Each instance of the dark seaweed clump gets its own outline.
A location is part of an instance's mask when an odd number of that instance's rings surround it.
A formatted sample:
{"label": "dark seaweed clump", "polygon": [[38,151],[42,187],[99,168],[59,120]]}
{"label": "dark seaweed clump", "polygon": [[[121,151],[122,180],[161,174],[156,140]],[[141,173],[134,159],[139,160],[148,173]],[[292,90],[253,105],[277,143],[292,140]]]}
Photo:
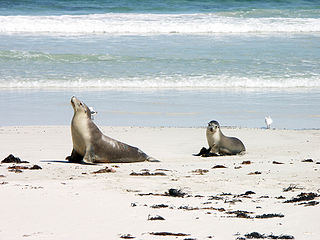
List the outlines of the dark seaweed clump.
{"label": "dark seaweed clump", "polygon": [[175,189],[171,188],[170,190],[169,188],[167,195],[174,197],[183,197],[187,194],[186,193],[182,192],[182,190]]}
{"label": "dark seaweed clump", "polygon": [[165,232],[151,232],[150,235],[161,236],[189,236],[190,234],[179,233]]}
{"label": "dark seaweed clump", "polygon": [[26,161],[21,161],[21,159],[12,155],[11,153],[10,155],[0,162],[3,163],[19,163],[17,164],[22,163],[30,163]]}
{"label": "dark seaweed clump", "polygon": [[257,232],[251,232],[253,233],[245,234],[246,239],[294,239],[294,237],[290,235],[282,235],[278,236],[271,234],[272,235],[267,235],[261,234]]}
{"label": "dark seaweed clump", "polygon": [[294,203],[302,201],[309,201],[313,200],[317,197],[319,197],[319,195],[315,193],[309,192],[311,193],[302,193],[293,198],[289,200],[287,200],[283,203]]}
{"label": "dark seaweed clump", "polygon": [[254,218],[264,219],[269,218],[280,217],[281,218],[285,216],[282,214],[261,214],[263,215],[258,215]]}
{"label": "dark seaweed clump", "polygon": [[125,239],[134,239],[135,237],[130,234],[123,234],[125,235],[121,235],[120,238]]}

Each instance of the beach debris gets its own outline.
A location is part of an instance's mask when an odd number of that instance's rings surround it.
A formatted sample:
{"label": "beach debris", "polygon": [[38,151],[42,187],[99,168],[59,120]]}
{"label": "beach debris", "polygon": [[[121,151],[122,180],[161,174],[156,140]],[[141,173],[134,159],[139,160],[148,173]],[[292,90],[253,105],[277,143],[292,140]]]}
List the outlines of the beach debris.
{"label": "beach debris", "polygon": [[207,210],[212,210],[222,212],[226,211],[225,208],[220,208],[208,207],[204,207],[200,209]]}
{"label": "beach debris", "polygon": [[92,172],[92,174],[107,173],[111,173],[109,172],[114,173],[117,171],[115,169],[106,167],[104,168],[103,168],[99,170]]}
{"label": "beach debris", "polygon": [[172,188],[167,191],[169,192],[164,193],[168,196],[177,197],[183,197],[187,194],[183,192],[182,192],[181,188],[180,190]]}
{"label": "beach debris", "polygon": [[38,165],[34,165],[28,169],[33,170],[40,170],[43,168]]}
{"label": "beach debris", "polygon": [[150,206],[152,208],[158,209],[161,208],[168,208],[169,206],[165,204],[158,204]]}
{"label": "beach debris", "polygon": [[158,215],[154,216],[149,215],[148,218],[149,221],[164,220],[165,220],[162,216]]}
{"label": "beach debris", "polygon": [[253,212],[245,211],[241,210],[237,210],[235,211],[229,211],[225,213],[228,214],[233,214],[237,215],[234,217],[239,218],[253,218],[249,215],[247,214],[253,214]]}
{"label": "beach debris", "polygon": [[120,236],[120,238],[125,239],[134,239],[135,237],[130,234],[124,234]]}
{"label": "beach debris", "polygon": [[269,128],[270,130],[271,125],[273,122],[272,118],[270,116],[266,116],[268,117],[265,117],[265,122],[268,130]]}
{"label": "beach debris", "polygon": [[9,166],[8,169],[11,170],[21,170],[30,169],[26,166]]}
{"label": "beach debris", "polygon": [[313,162],[313,160],[311,159],[306,159],[302,160],[302,162]]}
{"label": "beach debris", "polygon": [[180,233],[164,232],[153,232],[149,233],[150,235],[161,236],[190,236],[190,234]]}
{"label": "beach debris", "polygon": [[265,195],[264,196],[260,196],[260,199],[265,198],[271,198],[269,196]]}
{"label": "beach debris", "polygon": [[[13,165],[15,166],[10,166],[8,167],[9,171],[15,172],[19,172],[20,171],[22,172],[21,170],[28,170],[26,169],[33,170],[38,170],[42,169],[41,167],[37,165],[33,165],[32,167],[25,166],[21,166]],[[18,169],[19,171],[17,171]]]}
{"label": "beach debris", "polygon": [[212,167],[212,169],[223,168],[228,168],[223,165],[214,165],[216,166]]}
{"label": "beach debris", "polygon": [[5,178],[7,176],[4,175],[0,175],[0,178]]}
{"label": "beach debris", "polygon": [[185,210],[189,211],[200,210],[210,210],[222,212],[227,211],[223,208],[207,207],[201,207],[203,208],[195,207],[185,206],[181,206],[177,208],[180,210]]}
{"label": "beach debris", "polygon": [[0,185],[4,185],[8,184],[8,182],[1,182]]}
{"label": "beach debris", "polygon": [[[294,239],[294,237],[290,235],[282,235],[278,236],[271,234],[269,235],[261,234],[257,232],[251,232],[253,233],[248,233],[244,235],[246,238],[247,239]],[[240,239],[244,239],[242,238],[237,238]]]}
{"label": "beach debris", "polygon": [[294,203],[304,201],[309,201],[313,200],[317,197],[319,197],[319,195],[315,193],[309,192],[311,193],[301,193],[295,197],[289,200],[284,201],[284,203]]}
{"label": "beach debris", "polygon": [[204,174],[209,172],[209,170],[205,169],[195,169],[197,170],[193,170],[192,173],[194,173],[198,175],[204,175]]}
{"label": "beach debris", "polygon": [[19,169],[10,169],[9,172],[20,173],[24,172],[23,171]]}
{"label": "beach debris", "polygon": [[227,200],[227,199],[223,202],[225,203],[234,204],[238,202],[242,202],[242,200],[238,199]]}
{"label": "beach debris", "polygon": [[219,195],[221,196],[231,196],[233,194],[229,193],[224,193],[224,192]]}
{"label": "beach debris", "polygon": [[155,169],[155,171],[171,171],[173,170],[163,169]]}
{"label": "beach debris", "polygon": [[21,161],[21,159],[17,157],[16,157],[12,154],[11,154],[3,160],[2,159],[1,163],[18,163],[16,164],[25,163],[30,163],[27,161]]}
{"label": "beach debris", "polygon": [[131,173],[130,176],[166,176],[166,173],[162,172],[160,172],[150,173],[150,171],[146,169],[143,170],[142,169],[140,173],[134,172]]}
{"label": "beach debris", "polygon": [[251,172],[247,175],[258,175],[263,174],[261,172],[257,171],[253,172]]}
{"label": "beach debris", "polygon": [[140,190],[128,189],[126,189],[126,192],[142,192]]}
{"label": "beach debris", "polygon": [[308,206],[315,206],[319,204],[319,202],[317,201],[308,201],[310,202],[305,202],[298,204],[300,205],[304,205],[305,207]]}
{"label": "beach debris", "polygon": [[177,209],[182,210],[186,210],[191,211],[196,210],[200,210],[200,208],[196,207],[185,206],[181,206]]}
{"label": "beach debris", "polygon": [[290,184],[289,187],[283,189],[283,192],[294,191],[295,190],[299,190],[304,189],[302,187],[298,187],[298,185],[294,184]]}
{"label": "beach debris", "polygon": [[276,161],[273,161],[272,164],[276,164],[281,165],[279,164],[284,164],[284,163]]}
{"label": "beach debris", "polygon": [[285,199],[285,197],[283,196],[279,196],[274,198],[278,199]]}
{"label": "beach debris", "polygon": [[152,193],[140,193],[136,195],[140,196],[169,196],[166,194]]}
{"label": "beach debris", "polygon": [[247,238],[252,239],[258,239],[265,238],[265,235],[261,234],[257,232],[251,232],[253,233],[245,234],[246,239]]}
{"label": "beach debris", "polygon": [[208,200],[223,200],[223,198],[218,196],[209,196]]}
{"label": "beach debris", "polygon": [[277,217],[281,218],[285,216],[282,214],[275,214],[271,213],[273,214],[267,214],[257,215],[254,217],[260,219],[273,218]]}
{"label": "beach debris", "polygon": [[240,164],[247,165],[251,164],[251,161],[244,161]]}
{"label": "beach debris", "polygon": [[254,194],[257,194],[255,192],[248,190],[250,191],[247,191],[243,194],[238,195],[240,196],[246,196]]}

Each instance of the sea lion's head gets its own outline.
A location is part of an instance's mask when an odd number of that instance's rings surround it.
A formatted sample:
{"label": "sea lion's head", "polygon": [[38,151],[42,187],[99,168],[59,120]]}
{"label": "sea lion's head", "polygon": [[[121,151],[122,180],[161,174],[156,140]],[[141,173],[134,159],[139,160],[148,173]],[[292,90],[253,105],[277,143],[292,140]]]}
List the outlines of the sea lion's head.
{"label": "sea lion's head", "polygon": [[82,113],[86,114],[89,119],[91,119],[91,112],[89,108],[88,109],[87,105],[82,102],[74,96],[71,99],[71,104],[74,110],[74,113]]}
{"label": "sea lion's head", "polygon": [[208,123],[207,131],[212,132],[210,133],[214,133],[218,131],[219,131],[220,127],[219,123],[217,121],[213,120]]}

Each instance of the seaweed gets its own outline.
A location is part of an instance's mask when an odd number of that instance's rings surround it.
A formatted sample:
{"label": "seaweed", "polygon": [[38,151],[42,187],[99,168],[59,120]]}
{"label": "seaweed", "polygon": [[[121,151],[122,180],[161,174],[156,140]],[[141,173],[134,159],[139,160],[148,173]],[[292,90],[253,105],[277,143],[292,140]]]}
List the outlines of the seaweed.
{"label": "seaweed", "polygon": [[170,206],[163,204],[159,204],[150,206],[152,208],[157,208],[155,209],[162,208],[167,208]]}
{"label": "seaweed", "polygon": [[287,200],[283,203],[294,203],[304,201],[309,201],[313,200],[317,197],[319,197],[319,195],[315,193],[309,192],[311,193],[302,193],[293,198],[289,200]]}
{"label": "seaweed", "polygon": [[3,160],[2,159],[1,163],[18,163],[16,164],[25,163],[30,163],[27,161],[22,161],[20,158],[16,157],[12,154],[11,154]]}
{"label": "seaweed", "polygon": [[180,233],[164,232],[153,232],[149,233],[150,235],[161,236],[190,236],[190,234]]}
{"label": "seaweed", "polygon": [[121,235],[120,238],[125,239],[134,239],[135,237],[130,234],[123,234],[125,235]]}
{"label": "seaweed", "polygon": [[223,168],[228,168],[223,165],[214,165],[216,166],[212,167],[212,169]]}
{"label": "seaweed", "polygon": [[281,218],[285,216],[282,214],[261,214],[263,215],[259,215],[255,216],[255,218],[264,219],[269,218],[273,218],[277,217]]}
{"label": "seaweed", "polygon": [[166,174],[162,172],[159,172],[151,173],[148,171],[143,171],[140,173],[133,172],[129,175],[132,176],[166,176]]}
{"label": "seaweed", "polygon": [[114,169],[106,167],[107,168],[105,168],[92,172],[92,174],[107,173],[113,172],[112,173],[116,172]]}
{"label": "seaweed", "polygon": [[170,188],[166,194],[169,196],[176,197],[183,197],[187,194],[183,192],[182,192],[181,188],[180,190],[171,188],[171,190]]}
{"label": "seaweed", "polygon": [[153,217],[152,218],[149,214],[148,219],[148,220],[152,221],[159,220],[166,220],[161,216],[157,215]]}

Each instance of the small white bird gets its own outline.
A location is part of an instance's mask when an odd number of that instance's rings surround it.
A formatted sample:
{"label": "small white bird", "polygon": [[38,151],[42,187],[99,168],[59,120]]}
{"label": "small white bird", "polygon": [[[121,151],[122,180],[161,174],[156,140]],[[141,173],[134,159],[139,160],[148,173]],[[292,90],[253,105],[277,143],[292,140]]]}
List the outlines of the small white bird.
{"label": "small white bird", "polygon": [[89,107],[89,108],[91,115],[91,119],[94,120],[94,115],[95,115],[99,112],[97,112],[92,108],[94,107]]}
{"label": "small white bird", "polygon": [[267,126],[267,129],[270,129],[270,127],[273,122],[272,118],[270,116],[266,116],[268,117],[265,117],[265,122]]}

